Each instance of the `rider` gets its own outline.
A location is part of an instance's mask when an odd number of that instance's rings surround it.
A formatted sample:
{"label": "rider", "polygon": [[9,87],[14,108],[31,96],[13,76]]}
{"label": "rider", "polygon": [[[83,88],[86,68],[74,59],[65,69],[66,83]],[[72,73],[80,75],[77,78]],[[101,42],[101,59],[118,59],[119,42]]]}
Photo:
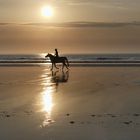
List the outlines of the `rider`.
{"label": "rider", "polygon": [[58,51],[59,50],[55,49],[55,57],[59,58],[57,57],[59,57]]}

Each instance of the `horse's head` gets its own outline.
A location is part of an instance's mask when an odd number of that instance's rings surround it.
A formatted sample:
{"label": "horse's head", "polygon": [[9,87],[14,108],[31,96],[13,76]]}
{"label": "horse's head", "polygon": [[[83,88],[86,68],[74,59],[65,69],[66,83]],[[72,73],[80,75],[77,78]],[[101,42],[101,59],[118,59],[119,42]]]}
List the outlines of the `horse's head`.
{"label": "horse's head", "polygon": [[45,57],[45,58],[50,56],[49,52]]}

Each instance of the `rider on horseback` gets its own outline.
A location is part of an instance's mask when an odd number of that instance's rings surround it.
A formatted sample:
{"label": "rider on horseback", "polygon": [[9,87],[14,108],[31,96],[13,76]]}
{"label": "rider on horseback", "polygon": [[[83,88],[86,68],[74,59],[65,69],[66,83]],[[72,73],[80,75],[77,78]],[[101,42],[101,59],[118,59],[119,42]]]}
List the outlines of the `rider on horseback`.
{"label": "rider on horseback", "polygon": [[57,59],[59,56],[58,51],[59,50],[55,49],[55,55],[54,55]]}
{"label": "rider on horseback", "polygon": [[62,69],[63,71],[64,66],[68,69],[69,69],[68,66],[69,68],[69,63],[67,57],[60,57],[58,54],[58,52],[56,48],[55,51],[56,52],[55,55],[49,54],[49,53],[44,57],[49,57],[51,61],[52,65],[51,71],[52,69],[53,71],[53,66],[55,66],[58,70],[58,66],[57,68],[56,63],[62,63],[63,64]]}

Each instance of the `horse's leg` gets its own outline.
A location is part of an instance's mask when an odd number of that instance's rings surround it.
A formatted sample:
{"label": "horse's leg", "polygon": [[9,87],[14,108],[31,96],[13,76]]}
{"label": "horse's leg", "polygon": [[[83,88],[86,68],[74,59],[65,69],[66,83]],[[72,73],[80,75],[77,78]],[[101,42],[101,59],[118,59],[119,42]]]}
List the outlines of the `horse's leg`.
{"label": "horse's leg", "polygon": [[69,68],[67,64],[66,63],[65,65],[68,70]]}
{"label": "horse's leg", "polygon": [[54,63],[52,63],[51,71],[52,69],[53,71],[53,67]]}
{"label": "horse's leg", "polygon": [[67,58],[65,56],[65,62],[67,63],[67,67],[69,67],[69,62]]}
{"label": "horse's leg", "polygon": [[68,67],[66,63],[64,61],[63,65],[68,69]]}
{"label": "horse's leg", "polygon": [[59,69],[56,65],[56,63],[54,63],[55,68],[58,69]]}
{"label": "horse's leg", "polygon": [[64,68],[64,62],[61,64],[63,64],[62,67],[62,71]]}
{"label": "horse's leg", "polygon": [[69,68],[69,63],[67,58],[65,58],[64,63],[65,66],[68,70]]}

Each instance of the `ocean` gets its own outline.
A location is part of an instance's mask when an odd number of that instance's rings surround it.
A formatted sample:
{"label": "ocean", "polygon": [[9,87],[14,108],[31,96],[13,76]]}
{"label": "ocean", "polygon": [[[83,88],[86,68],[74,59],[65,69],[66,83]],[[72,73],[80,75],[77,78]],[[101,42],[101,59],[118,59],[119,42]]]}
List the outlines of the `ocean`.
{"label": "ocean", "polygon": [[[140,65],[140,54],[64,54],[60,56],[66,56],[68,59],[70,64],[73,65],[106,65],[104,64],[113,65],[117,64],[122,65]],[[5,65],[24,64],[31,64],[29,65],[36,64],[49,64],[50,62],[49,58],[45,58],[45,54],[35,54],[21,55],[17,54],[11,55],[11,54],[9,55],[0,55],[0,65]]]}

